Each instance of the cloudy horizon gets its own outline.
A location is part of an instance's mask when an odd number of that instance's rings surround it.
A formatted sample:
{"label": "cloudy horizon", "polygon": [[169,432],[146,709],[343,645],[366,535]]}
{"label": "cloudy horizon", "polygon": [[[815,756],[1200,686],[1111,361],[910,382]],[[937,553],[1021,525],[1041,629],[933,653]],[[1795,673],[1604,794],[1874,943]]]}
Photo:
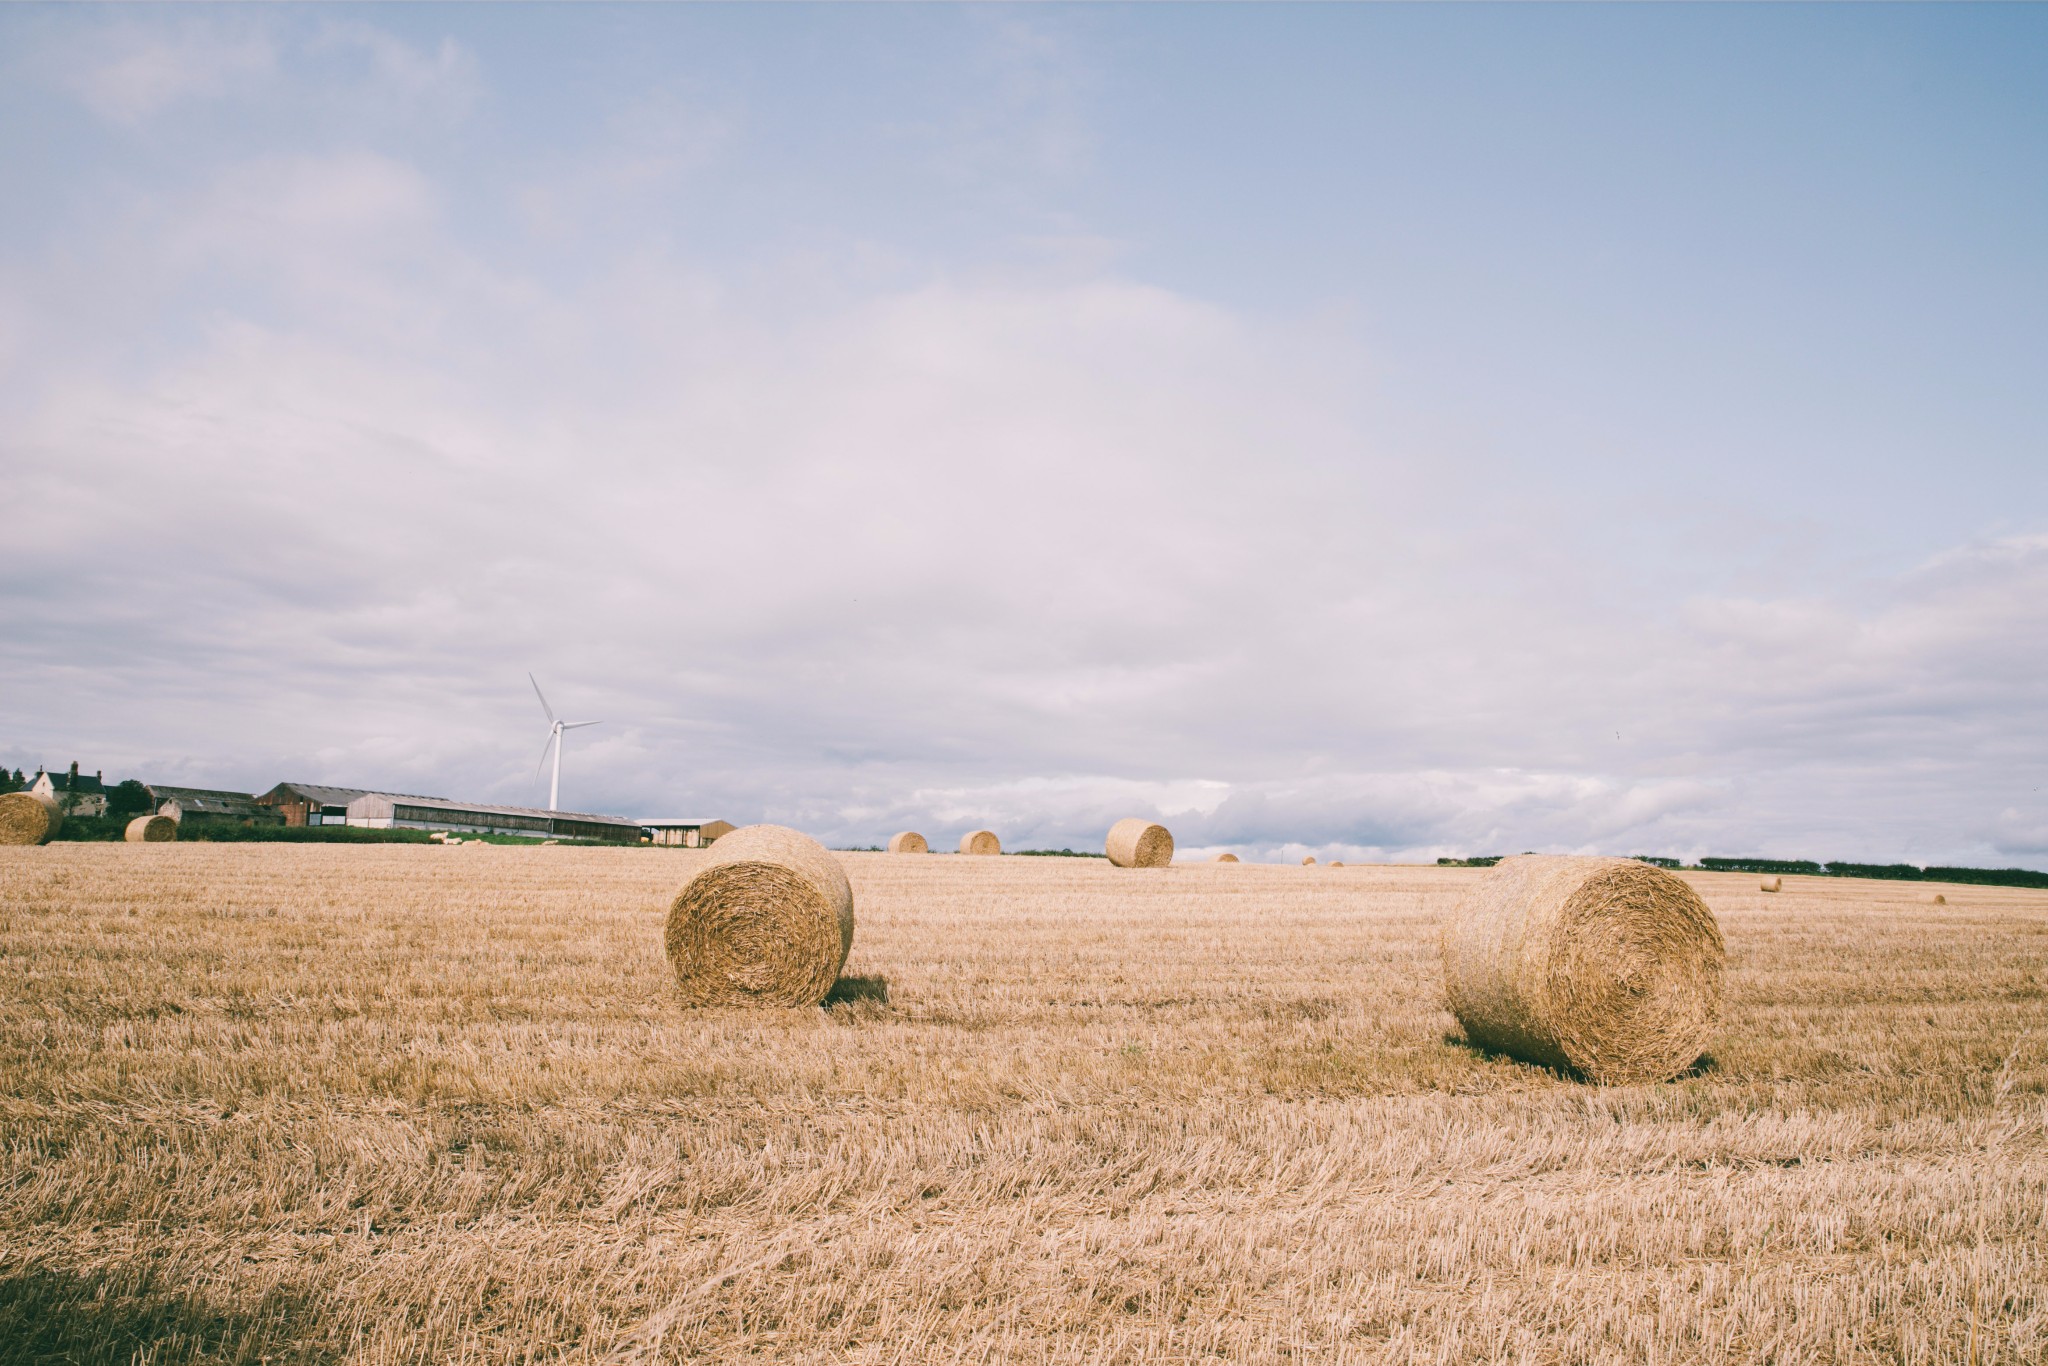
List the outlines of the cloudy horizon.
{"label": "cloudy horizon", "polygon": [[293,780],[545,805],[536,677],[568,720],[564,809],[787,822],[843,846],[916,827],[940,847],[985,824],[1011,847],[1092,848],[1120,815],[1164,817],[1185,851],[1400,860],[1541,850],[2048,867],[2048,401],[2048,14],[1990,9],[810,8],[353,9],[12,9],[0,14],[0,443],[8,527],[0,558],[0,762],[251,791]]}

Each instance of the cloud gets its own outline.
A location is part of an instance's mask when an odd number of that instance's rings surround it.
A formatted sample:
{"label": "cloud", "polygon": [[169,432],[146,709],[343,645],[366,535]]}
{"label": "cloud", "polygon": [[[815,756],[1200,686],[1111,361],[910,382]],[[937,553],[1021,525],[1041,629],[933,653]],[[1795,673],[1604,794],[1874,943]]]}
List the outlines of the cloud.
{"label": "cloud", "polygon": [[[1185,848],[1407,858],[1547,849],[1967,860],[2048,852],[2032,815],[2048,734],[2048,536],[1985,537],[1898,571],[1781,575],[1772,592],[1734,591],[1725,565],[1683,570],[1661,542],[1715,543],[1711,513],[1672,504],[1639,541],[1612,534],[1646,519],[1596,488],[1545,483],[1390,429],[1362,395],[1398,376],[1340,328],[1242,310],[1129,273],[1109,250],[1078,252],[1055,274],[953,264],[873,269],[893,247],[852,236],[715,253],[675,225],[754,168],[729,110],[622,99],[586,174],[545,158],[480,173],[365,134],[231,148],[154,183],[127,182],[0,264],[13,356],[0,432],[14,514],[0,557],[0,757],[229,785],[322,780],[526,801],[543,732],[523,674],[535,669],[559,708],[608,723],[575,736],[563,769],[568,803],[784,819],[843,844],[992,824],[1011,846],[1090,847],[1117,816],[1164,816]],[[336,65],[307,100],[376,83],[409,99],[471,101],[486,75],[460,50],[332,24],[269,49],[291,71]],[[193,58],[156,108],[262,74]],[[1028,41],[1010,100],[1068,110],[1080,97],[1034,81]]]}
{"label": "cloud", "polygon": [[2048,809],[2036,802],[2032,815],[2026,814],[2017,808],[2009,807],[2000,812],[1989,838],[1992,846],[2002,853],[2014,855],[2048,855]]}
{"label": "cloud", "polygon": [[217,99],[248,89],[275,75],[279,52],[269,32],[240,22],[229,24],[194,21],[169,26],[128,24],[86,30],[46,55],[65,85],[99,117],[117,125],[134,127],[182,102]]}
{"label": "cloud", "polygon": [[228,102],[266,107],[266,117],[319,115],[359,131],[432,118],[457,120],[468,113],[481,93],[481,75],[475,56],[449,36],[418,45],[368,23],[233,13],[62,26],[28,56],[28,65],[108,124],[141,132],[195,107]]}
{"label": "cloud", "polygon": [[481,93],[481,72],[474,55],[447,35],[430,46],[416,46],[383,29],[367,24],[326,21],[304,42],[305,52],[359,59],[367,66],[363,82],[385,101],[395,101],[413,114],[437,104],[457,113],[466,110]]}
{"label": "cloud", "polygon": [[[1413,506],[1387,517],[1368,491],[1395,481],[1305,353],[1311,344],[1160,289],[1110,277],[1061,288],[957,282],[875,297],[791,329],[754,327],[731,300],[655,325],[608,286],[554,300],[499,287],[468,294],[456,269],[425,312],[440,320],[383,348],[235,323],[139,392],[96,386],[47,399],[28,431],[51,472],[29,488],[37,596],[10,602],[25,660],[69,658],[138,682],[259,768],[511,799],[529,798],[536,732],[521,674],[536,666],[562,705],[610,720],[569,755],[571,794],[620,809],[697,806],[794,821],[842,842],[868,842],[900,827],[994,824],[1015,845],[1082,846],[1121,813],[1165,816],[1187,847],[1423,858],[1530,848],[1859,855],[1871,768],[1934,783],[1932,809],[1975,781],[2036,712],[2041,541],[1988,541],[1849,594],[1785,599],[1699,598],[1673,620],[1592,615],[1475,528],[1446,560],[1429,548],[1456,527]],[[431,197],[404,170],[372,164],[267,167],[227,181],[272,207],[241,253],[279,276],[304,263],[264,257],[262,242],[308,212],[323,248],[374,274],[387,231],[442,253]],[[136,542],[174,572],[134,582],[91,547]],[[477,354],[479,330],[496,341],[490,366],[416,363]],[[1327,473],[1331,441],[1353,453],[1341,475]],[[219,196],[193,222],[220,221]]]}

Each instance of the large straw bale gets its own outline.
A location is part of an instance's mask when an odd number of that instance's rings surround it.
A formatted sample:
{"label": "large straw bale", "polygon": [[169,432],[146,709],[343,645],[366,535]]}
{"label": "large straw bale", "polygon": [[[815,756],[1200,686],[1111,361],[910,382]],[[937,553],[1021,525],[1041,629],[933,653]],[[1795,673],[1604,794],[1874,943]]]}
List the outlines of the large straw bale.
{"label": "large straw bale", "polygon": [[153,815],[139,815],[126,824],[124,837],[127,842],[170,842],[176,840],[178,833],[178,823],[168,816],[157,814]]}
{"label": "large straw bale", "polygon": [[1313,854],[1305,857],[1301,860],[1302,866],[1312,866],[1316,865],[1317,861]]}
{"label": "large straw bale", "polygon": [[1236,863],[1240,862],[1239,857],[1233,853],[1227,852],[1216,854],[1212,861],[1219,863]]}
{"label": "large straw bale", "polygon": [[1775,876],[1760,883],[1760,891],[1767,893],[1779,893],[1782,889],[1782,877]]}
{"label": "large straw bale", "polygon": [[1440,947],[1450,1007],[1474,1042],[1541,1064],[1566,1067],[1598,1082],[1621,1083],[1667,1080],[1699,1059],[1719,1018],[1725,947],[1713,914],[1687,884],[1667,871],[1631,859],[1526,856],[1504,859],[1471,891],[1444,926]]}
{"label": "large straw bale", "polygon": [[0,794],[0,845],[38,845],[56,836],[63,824],[62,813],[56,805],[26,791]]}
{"label": "large straw bale", "polygon": [[839,861],[820,844],[792,828],[764,824],[740,828],[720,838],[709,859],[674,899],[667,925],[665,946],[686,1003],[693,1005],[818,1005],[833,986],[850,950],[854,931],[853,893]]}
{"label": "large straw bale", "polygon": [[888,842],[887,851],[892,854],[927,853],[930,849],[923,834],[912,831],[904,831],[893,835]]}
{"label": "large straw bale", "polygon": [[1171,865],[1174,849],[1173,837],[1163,825],[1137,818],[1126,818],[1113,825],[1106,838],[1105,851],[1110,862],[1118,868],[1156,868]]}
{"label": "large straw bale", "polygon": [[970,832],[962,837],[959,846],[959,852],[963,854],[982,855],[998,855],[1002,852],[1000,842],[994,832],[984,829]]}

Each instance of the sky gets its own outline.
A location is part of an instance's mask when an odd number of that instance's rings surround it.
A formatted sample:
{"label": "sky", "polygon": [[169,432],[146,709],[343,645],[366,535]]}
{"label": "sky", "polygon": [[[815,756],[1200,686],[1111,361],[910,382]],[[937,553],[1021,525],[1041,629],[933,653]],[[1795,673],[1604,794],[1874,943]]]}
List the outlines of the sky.
{"label": "sky", "polygon": [[841,847],[993,827],[1010,848],[1094,848],[1122,815],[1163,818],[1185,852],[1402,861],[1534,850],[2048,867],[2048,63],[2048,8],[2009,6],[605,6],[0,8],[0,763],[256,791],[289,780],[545,805],[539,682],[567,720],[563,809],[787,823]]}

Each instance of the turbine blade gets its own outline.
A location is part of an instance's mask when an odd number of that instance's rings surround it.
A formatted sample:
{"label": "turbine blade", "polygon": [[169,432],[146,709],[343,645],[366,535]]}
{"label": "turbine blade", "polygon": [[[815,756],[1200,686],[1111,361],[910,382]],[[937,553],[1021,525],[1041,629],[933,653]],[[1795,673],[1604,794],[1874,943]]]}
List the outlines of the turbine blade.
{"label": "turbine blade", "polygon": [[556,742],[557,734],[551,730],[543,748],[534,776],[538,779],[546,765],[550,750]]}
{"label": "turbine blade", "polygon": [[580,728],[602,724],[602,721],[588,721],[577,723],[565,723],[563,729],[571,729]]}
{"label": "turbine blade", "polygon": [[552,710],[533,675],[529,671],[529,679],[550,722],[555,722],[556,718]]}

